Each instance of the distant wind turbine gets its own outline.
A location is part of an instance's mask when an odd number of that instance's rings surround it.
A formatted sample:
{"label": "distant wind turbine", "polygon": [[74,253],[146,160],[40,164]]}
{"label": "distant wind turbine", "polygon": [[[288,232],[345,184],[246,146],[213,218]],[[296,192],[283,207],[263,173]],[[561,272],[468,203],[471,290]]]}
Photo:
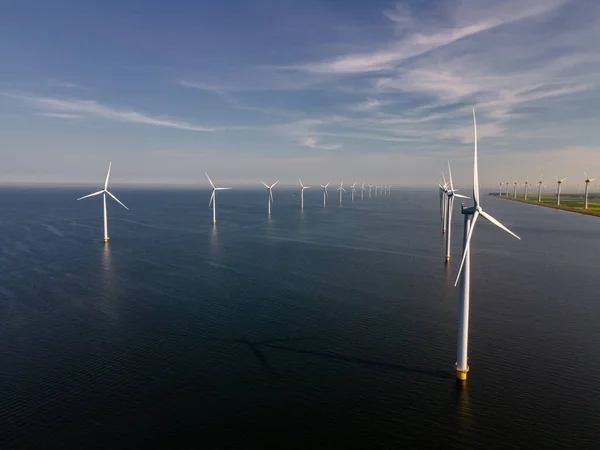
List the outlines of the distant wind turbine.
{"label": "distant wind turbine", "polygon": [[370,184],[368,185],[369,189],[369,199],[371,198],[371,194],[373,186],[375,185],[372,184]]}
{"label": "distant wind turbine", "polygon": [[304,190],[310,188],[310,186],[304,186],[300,178],[297,180],[299,180],[301,188],[301,210],[305,209],[304,208],[304,199],[303,194]]}
{"label": "distant wind turbine", "polygon": [[346,191],[343,187],[343,180],[342,180],[339,188],[337,189],[340,193],[340,206],[342,203],[342,198],[343,192],[346,193]]}
{"label": "distant wind turbine", "polygon": [[278,180],[269,186],[263,182],[261,182],[268,190],[268,214],[270,217],[271,213],[271,203],[273,202],[273,198],[272,191],[273,187],[280,181]]}
{"label": "distant wind turbine", "polygon": [[205,173],[205,174],[212,188],[212,193],[209,202],[209,206],[210,208],[212,202],[213,210],[213,224],[216,224],[216,191],[221,190],[230,190],[233,188],[217,188],[212,181],[206,172]]}
{"label": "distant wind turbine", "polygon": [[363,180],[361,187],[361,202],[364,198],[365,186],[365,184]]}
{"label": "distant wind turbine", "polygon": [[324,185],[323,184],[319,185],[323,188],[323,206],[326,207],[326,200],[328,196],[328,192],[327,189],[331,181]]}
{"label": "distant wind turbine", "polygon": [[562,179],[558,179],[555,175],[555,179],[557,180],[557,205],[560,205],[560,201],[561,187],[562,183],[568,178],[566,177]]}
{"label": "distant wind turbine", "polygon": [[500,187],[499,192],[499,196],[502,196],[502,187],[504,183],[502,182],[499,183]]}
{"label": "distant wind turbine", "polygon": [[585,194],[584,209],[588,209],[588,197],[589,183],[595,180],[595,178],[589,178],[585,172],[584,171],[585,181]]}
{"label": "distant wind turbine", "polygon": [[129,210],[119,199],[107,190],[111,168],[111,162],[109,162],[109,166],[108,171],[105,182],[104,189],[82,197],[77,199],[78,201],[86,198],[98,195],[103,194],[104,216],[104,243],[107,244],[109,240],[107,229],[107,211],[106,196],[107,194],[111,197],[127,210]]}
{"label": "distant wind turbine", "polygon": [[526,177],[526,180],[524,184],[524,189],[525,187],[524,194],[524,200],[527,200],[528,191],[529,187],[528,177]]}
{"label": "distant wind turbine", "polygon": [[543,174],[541,174],[540,179],[538,183],[538,202],[541,203],[542,192],[543,182]]}
{"label": "distant wind turbine", "polygon": [[453,188],[453,183],[451,173],[451,168],[448,160],[449,180],[450,184],[450,188],[446,190],[447,203],[446,214],[446,244],[445,261],[448,262],[450,261],[451,244],[451,232],[452,216],[454,200],[454,197],[465,198],[469,198],[469,197],[455,193],[459,190]]}
{"label": "distant wind turbine", "polygon": [[355,196],[356,190],[355,192],[356,180],[353,185],[349,186],[351,187],[351,196],[352,202],[354,202]]}
{"label": "distant wind turbine", "polygon": [[517,192],[518,182],[516,181],[512,184],[514,184],[514,193],[513,197],[516,198],[517,196]]}
{"label": "distant wind turbine", "polygon": [[463,207],[461,211],[465,218],[464,222],[463,245],[463,255],[461,264],[455,286],[461,281],[458,326],[458,333],[456,371],[456,378],[459,380],[466,380],[469,369],[467,358],[469,322],[470,280],[470,244],[477,219],[480,216],[517,238],[520,239],[519,237],[482,209],[479,200],[479,184],[477,150],[477,137],[475,112],[473,108],[474,138],[474,168],[473,199],[474,203],[472,207]]}
{"label": "distant wind turbine", "polygon": [[443,172],[442,173],[443,184],[439,183],[440,193],[441,220],[442,222],[442,234],[445,234],[446,230],[446,221],[447,197],[448,188],[449,188],[447,181]]}

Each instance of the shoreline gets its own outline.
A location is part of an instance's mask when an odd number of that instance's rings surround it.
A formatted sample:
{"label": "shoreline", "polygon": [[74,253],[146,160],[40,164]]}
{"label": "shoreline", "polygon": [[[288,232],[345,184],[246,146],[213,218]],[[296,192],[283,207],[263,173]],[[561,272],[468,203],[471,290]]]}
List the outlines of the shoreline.
{"label": "shoreline", "polygon": [[535,200],[526,200],[523,198],[516,198],[508,196],[500,196],[497,192],[488,194],[497,198],[514,201],[522,203],[527,204],[559,210],[587,215],[596,217],[600,217],[600,211],[592,209],[583,209],[583,207],[577,207],[565,205],[558,205],[542,201],[541,203],[537,201],[537,196]]}

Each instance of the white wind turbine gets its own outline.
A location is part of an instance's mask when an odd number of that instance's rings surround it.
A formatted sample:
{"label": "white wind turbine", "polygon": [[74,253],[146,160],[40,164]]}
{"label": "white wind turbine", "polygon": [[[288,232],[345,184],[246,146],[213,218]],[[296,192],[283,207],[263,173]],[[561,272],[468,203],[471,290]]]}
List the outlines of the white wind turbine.
{"label": "white wind turbine", "polygon": [[355,196],[356,190],[355,192],[356,180],[353,185],[349,186],[351,187],[351,192],[352,202],[354,202]]}
{"label": "white wind turbine", "polygon": [[513,197],[516,198],[517,196],[517,192],[518,182],[516,181],[514,181],[514,193]]}
{"label": "white wind turbine", "polygon": [[568,178],[566,177],[562,179],[558,179],[555,175],[555,179],[557,180],[557,205],[560,205],[560,201],[561,187],[562,183]]}
{"label": "white wind turbine", "polygon": [[589,183],[595,180],[595,178],[589,178],[585,172],[584,173],[585,178],[586,176],[585,183],[585,192],[584,209],[588,209],[588,197]]}
{"label": "white wind turbine", "polygon": [[444,173],[442,173],[443,184],[439,183],[438,184],[440,191],[440,206],[441,212],[442,230],[442,234],[445,234],[446,230],[446,220],[445,222],[447,203],[447,199],[448,185],[446,181]]}
{"label": "white wind turbine", "polygon": [[78,201],[86,198],[98,195],[103,194],[104,216],[104,244],[108,243],[109,239],[107,229],[107,215],[106,196],[107,194],[111,197],[127,210],[130,210],[126,206],[111,193],[107,190],[111,168],[111,162],[109,162],[109,166],[107,176],[105,182],[104,189],[82,197],[77,199]]}
{"label": "white wind turbine", "polygon": [[528,181],[528,177],[526,177],[526,180],[524,184],[524,200],[527,200],[528,190],[530,185]]}
{"label": "white wind turbine", "polygon": [[327,189],[331,181],[324,185],[322,183],[321,186],[323,189],[323,202],[324,208],[326,205],[326,200],[328,196],[328,192]]}
{"label": "white wind turbine", "polygon": [[371,194],[373,186],[375,185],[372,184],[370,184],[368,185],[369,189],[369,199],[371,198]]}
{"label": "white wind turbine", "polygon": [[273,202],[273,198],[272,191],[273,187],[280,181],[278,180],[269,186],[263,182],[261,182],[268,190],[268,214],[270,217],[271,213],[271,203]]}
{"label": "white wind turbine", "polygon": [[365,186],[365,184],[363,180],[361,187],[361,202],[364,198]]}
{"label": "white wind turbine", "polygon": [[340,206],[342,203],[342,197],[343,193],[346,193],[346,191],[343,187],[343,180],[342,180],[339,188],[337,189],[340,193]]}
{"label": "white wind turbine", "polygon": [[305,209],[304,208],[304,200],[303,195],[304,190],[310,188],[310,186],[304,186],[300,178],[297,180],[299,180],[301,188],[301,210]]}
{"label": "white wind turbine", "polygon": [[221,190],[230,190],[233,188],[217,188],[212,181],[206,172],[205,173],[205,174],[212,188],[212,193],[209,202],[209,206],[210,208],[212,202],[213,212],[213,224],[216,224],[216,191]]}
{"label": "white wind turbine", "polygon": [[541,203],[542,192],[543,182],[543,174],[541,174],[540,179],[538,183],[538,202]]}
{"label": "white wind turbine", "polygon": [[388,184],[388,195],[391,195],[391,192],[392,184]]}
{"label": "white wind turbine", "polygon": [[450,261],[451,244],[451,228],[453,207],[454,201],[454,197],[465,198],[469,198],[469,197],[455,193],[459,190],[453,188],[453,183],[451,174],[451,170],[449,160],[448,162],[449,176],[450,188],[446,190],[447,203],[446,212],[446,246],[445,261],[448,262]]}
{"label": "white wind turbine", "polygon": [[479,200],[479,184],[477,150],[477,136],[475,112],[473,108],[474,134],[474,160],[473,207],[463,207],[461,212],[464,216],[463,255],[455,286],[461,281],[458,326],[457,359],[455,367],[456,369],[456,378],[459,380],[466,380],[469,369],[467,361],[469,318],[470,286],[470,245],[477,218],[481,216],[493,224],[519,239],[519,237],[482,209]]}
{"label": "white wind turbine", "polygon": [[499,185],[500,185],[499,196],[502,196],[502,187],[504,183],[502,182],[500,182]]}

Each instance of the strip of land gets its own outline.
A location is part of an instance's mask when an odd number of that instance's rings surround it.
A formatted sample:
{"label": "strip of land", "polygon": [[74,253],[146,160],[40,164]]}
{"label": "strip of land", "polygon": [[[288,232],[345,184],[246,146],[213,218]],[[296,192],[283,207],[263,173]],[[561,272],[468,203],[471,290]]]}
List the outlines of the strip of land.
{"label": "strip of land", "polygon": [[527,200],[524,199],[523,193],[518,194],[516,198],[513,196],[500,195],[496,193],[489,194],[497,197],[497,198],[521,202],[534,205],[547,207],[571,212],[600,217],[600,196],[593,194],[588,195],[588,209],[584,209],[584,195],[561,194],[561,205],[556,205],[556,195],[546,195],[542,196],[541,202],[537,202],[538,198],[536,193],[529,194]]}

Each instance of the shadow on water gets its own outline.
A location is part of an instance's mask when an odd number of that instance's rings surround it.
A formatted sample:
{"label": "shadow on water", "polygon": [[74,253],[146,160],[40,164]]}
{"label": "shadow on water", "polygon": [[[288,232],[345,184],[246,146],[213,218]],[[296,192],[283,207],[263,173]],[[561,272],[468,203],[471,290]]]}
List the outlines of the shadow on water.
{"label": "shadow on water", "polygon": [[214,342],[223,342],[237,344],[247,345],[264,368],[272,375],[279,378],[281,377],[272,365],[268,361],[259,347],[262,346],[278,350],[286,351],[294,353],[315,356],[345,362],[355,363],[370,367],[374,367],[389,370],[394,370],[434,377],[441,379],[448,380],[453,378],[452,374],[442,370],[433,370],[421,369],[398,364],[372,360],[330,352],[325,352],[312,350],[301,349],[278,344],[295,341],[313,339],[315,337],[303,337],[299,338],[290,338],[263,340],[233,339],[211,338],[201,338]]}
{"label": "shadow on water", "polygon": [[312,350],[301,349],[268,343],[263,345],[265,345],[271,348],[302,354],[317,356],[339,361],[361,364],[367,366],[380,368],[390,370],[396,370],[430,376],[443,379],[452,379],[452,375],[444,371],[420,369],[388,362],[376,361],[361,358],[352,356],[343,355],[331,352],[323,352]]}

